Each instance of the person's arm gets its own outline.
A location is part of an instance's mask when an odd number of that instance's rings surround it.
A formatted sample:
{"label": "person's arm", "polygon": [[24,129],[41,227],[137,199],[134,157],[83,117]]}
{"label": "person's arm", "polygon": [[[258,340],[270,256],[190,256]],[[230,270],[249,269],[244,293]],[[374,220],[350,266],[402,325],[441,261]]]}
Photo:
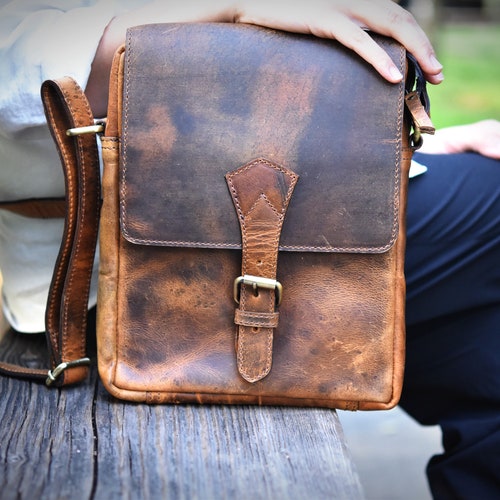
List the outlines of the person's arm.
{"label": "person's arm", "polygon": [[102,116],[106,113],[108,78],[113,54],[125,40],[126,29],[131,26],[150,23],[206,21],[249,23],[292,32],[305,33],[337,40],[354,51],[371,64],[388,81],[396,83],[403,78],[388,55],[366,34],[366,29],[392,37],[399,41],[416,57],[429,83],[438,84],[443,80],[442,67],[437,60],[431,43],[412,15],[391,0],[309,0],[305,2],[291,2],[287,0],[244,0],[240,1],[220,0],[165,0],[151,2],[140,8],[114,17],[105,30],[96,52],[86,89],[95,116]]}
{"label": "person's arm", "polygon": [[500,159],[500,121],[491,119],[464,125],[454,126],[444,128],[437,130],[435,136],[426,136],[420,152],[428,154],[447,154],[460,153],[468,151],[475,152],[496,159]]}
{"label": "person's arm", "polygon": [[[7,139],[34,138],[33,133],[46,137],[46,121],[40,96],[40,85],[45,80],[67,75],[73,77],[83,88],[87,84],[92,62],[104,30],[113,17],[125,11],[130,3],[137,4],[140,0],[109,1],[105,0],[0,0],[0,80],[2,84],[0,95],[0,137]],[[0,187],[3,187],[4,150],[0,147],[0,155],[3,162],[0,168]]]}

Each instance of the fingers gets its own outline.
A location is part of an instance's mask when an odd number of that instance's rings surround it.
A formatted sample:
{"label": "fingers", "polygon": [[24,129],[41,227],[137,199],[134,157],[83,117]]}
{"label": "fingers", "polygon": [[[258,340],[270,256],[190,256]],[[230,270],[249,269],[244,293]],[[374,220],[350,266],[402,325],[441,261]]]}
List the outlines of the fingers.
{"label": "fingers", "polygon": [[468,149],[479,153],[485,156],[496,159],[500,159],[500,121],[493,119],[479,121],[473,124],[469,125],[468,136]]}
{"label": "fingers", "polygon": [[380,34],[392,37],[402,43],[408,51],[412,53],[420,65],[429,83],[438,84],[443,80],[442,66],[437,60],[431,43],[412,15],[391,0],[311,0],[307,2],[294,4],[284,0],[252,0],[239,2],[233,18],[235,22],[255,24],[288,31],[311,34],[322,37],[335,39],[358,54],[375,68],[384,78],[393,83],[401,82],[402,76],[386,52],[376,44],[366,32],[366,28]]}
{"label": "fingers", "polygon": [[452,126],[438,130],[434,136],[426,136],[423,145],[420,151],[424,153],[435,154],[447,154],[460,153],[468,151],[472,151],[491,158],[500,160],[500,121],[491,119],[468,124]]}
{"label": "fingers", "polygon": [[443,67],[436,58],[434,50],[427,36],[411,14],[392,1],[380,0],[353,0],[357,7],[356,15],[359,20],[367,25],[371,30],[398,40],[416,59],[421,67],[429,83],[438,84],[442,82],[444,78],[442,72]]}
{"label": "fingers", "polygon": [[378,73],[391,83],[398,83],[404,78],[396,65],[389,56],[369,35],[359,24],[354,22],[348,17],[338,15],[333,23],[329,23],[331,31],[328,36],[336,39],[341,43],[355,52],[361,57],[372,65]]}

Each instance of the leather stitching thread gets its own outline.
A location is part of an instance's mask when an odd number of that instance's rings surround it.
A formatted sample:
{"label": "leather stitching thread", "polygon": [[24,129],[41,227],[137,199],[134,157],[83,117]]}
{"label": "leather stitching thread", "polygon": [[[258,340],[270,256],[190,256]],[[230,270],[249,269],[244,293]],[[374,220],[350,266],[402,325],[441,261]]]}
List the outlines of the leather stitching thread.
{"label": "leather stitching thread", "polygon": [[[78,338],[78,344],[79,354],[85,355],[85,330],[89,288],[91,277],[91,273],[85,273],[85,296],[81,303],[81,311],[82,325],[80,334]],[[85,166],[81,166],[80,170],[82,174],[81,191],[81,205],[85,208],[87,204],[86,175],[86,170]],[[92,113],[86,100],[81,98],[79,93],[75,92],[72,98],[80,104],[84,106],[87,117],[91,122]],[[83,143],[88,141],[78,136],[77,141],[79,152],[79,156],[84,161],[89,160],[88,155],[85,155],[85,150],[90,149]],[[77,231],[77,238],[74,258],[78,261],[78,257],[81,252],[82,234]],[[64,315],[64,326],[63,333],[66,339],[68,334],[67,327],[69,320],[68,318],[69,308],[65,306]],[[72,100],[65,89],[61,89],[73,115],[76,115]],[[69,281],[69,289],[72,290],[76,270],[72,266]],[[95,236],[98,230],[98,222],[95,217],[92,224],[92,234]],[[80,224],[84,227],[87,222],[85,218],[86,214],[82,209]],[[94,261],[89,259],[86,265],[92,267]],[[76,89],[83,95],[83,92],[75,82]],[[95,148],[90,148],[92,154],[96,153]],[[80,126],[83,124],[77,123],[76,126]],[[99,191],[97,188],[96,192],[98,195]]]}
{"label": "leather stitching thread", "polygon": [[[232,195],[240,223],[242,236],[242,271],[244,275],[247,269],[248,241],[246,226],[246,218],[254,211],[260,200],[264,200],[274,212],[277,218],[277,223],[274,230],[273,261],[271,265],[271,272],[274,279],[277,269],[277,255],[282,226],[287,207],[293,191],[298,176],[280,166],[261,158],[253,161],[234,172],[227,175],[228,184]],[[240,325],[238,339],[238,366],[241,373],[250,381],[258,380],[267,374],[271,368],[272,358],[273,328],[262,326],[257,321],[252,325]],[[245,214],[241,208],[240,198],[232,180],[235,176],[243,173],[259,163],[278,171],[292,179],[285,198],[282,203],[282,207],[279,211],[265,194],[261,193]],[[248,332],[248,328],[256,327],[266,331],[262,332],[266,337],[265,341],[266,361],[261,370],[255,375],[251,377],[245,366],[246,353],[248,349],[246,339],[246,335],[258,335],[258,332]],[[268,295],[268,309],[274,308],[275,294],[271,291]],[[242,292],[240,299],[240,309],[245,311],[245,299],[246,293]]]}

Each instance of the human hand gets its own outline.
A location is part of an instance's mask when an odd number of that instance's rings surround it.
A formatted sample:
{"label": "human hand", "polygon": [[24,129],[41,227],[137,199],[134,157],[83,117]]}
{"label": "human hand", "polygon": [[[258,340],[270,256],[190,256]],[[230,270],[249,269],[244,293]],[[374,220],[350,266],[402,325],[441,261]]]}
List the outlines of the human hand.
{"label": "human hand", "polygon": [[420,152],[434,154],[446,154],[459,153],[469,151],[476,152],[485,156],[496,159],[500,159],[500,121],[492,119],[479,121],[471,124],[447,127],[437,130],[434,136],[426,136]]}
{"label": "human hand", "polygon": [[384,78],[393,83],[399,82],[403,77],[387,53],[373,41],[366,31],[367,29],[397,39],[414,56],[421,67],[425,77],[430,83],[437,84],[443,80],[442,67],[437,60],[431,43],[412,15],[391,0],[311,0],[293,3],[288,0],[215,0],[159,0],[149,2],[139,8],[115,17],[106,28],[96,53],[87,85],[86,92],[95,115],[102,116],[106,111],[108,80],[112,57],[117,48],[124,43],[126,30],[130,26],[152,23],[185,22],[201,21],[247,23],[298,33],[311,34],[320,37],[335,39],[355,52],[372,65]]}
{"label": "human hand", "polygon": [[437,61],[434,50],[427,36],[410,13],[391,0],[314,0],[292,3],[288,0],[249,0],[240,2],[233,16],[233,21],[265,26],[292,32],[312,34],[319,37],[335,39],[355,52],[372,65],[384,78],[393,83],[401,82],[402,76],[388,55],[369,36],[365,29],[397,39],[416,59],[423,71],[425,77],[432,85],[443,82],[442,65]]}

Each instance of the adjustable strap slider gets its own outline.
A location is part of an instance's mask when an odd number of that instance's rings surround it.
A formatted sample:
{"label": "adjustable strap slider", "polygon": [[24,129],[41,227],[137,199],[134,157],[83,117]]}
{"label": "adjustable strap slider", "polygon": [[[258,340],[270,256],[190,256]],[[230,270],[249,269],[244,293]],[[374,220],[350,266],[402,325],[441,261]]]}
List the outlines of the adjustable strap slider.
{"label": "adjustable strap slider", "polygon": [[64,362],[60,364],[53,370],[48,370],[48,376],[46,380],[46,384],[49,388],[65,370],[70,369],[75,367],[86,366],[90,364],[90,358],[82,358],[74,361]]}

